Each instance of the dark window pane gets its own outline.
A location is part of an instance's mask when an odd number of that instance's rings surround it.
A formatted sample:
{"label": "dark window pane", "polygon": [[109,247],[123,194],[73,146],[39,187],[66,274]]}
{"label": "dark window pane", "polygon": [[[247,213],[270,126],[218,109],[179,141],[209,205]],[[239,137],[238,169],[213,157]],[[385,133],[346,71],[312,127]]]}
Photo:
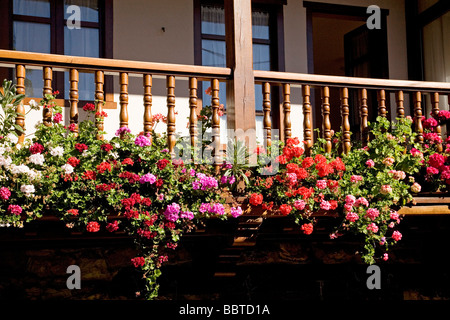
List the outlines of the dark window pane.
{"label": "dark window pane", "polygon": [[99,57],[99,30],[94,28],[86,28],[84,27],[80,29],[70,29],[66,26],[64,29],[64,54],[69,55],[89,57]]}
{"label": "dark window pane", "polygon": [[[41,17],[50,18],[50,0],[13,0],[13,13],[19,15],[23,15]],[[2,1],[8,1],[4,0]]]}
{"label": "dark window pane", "polygon": [[208,40],[202,40],[202,64],[203,66],[226,67],[226,47],[224,41]]}
{"label": "dark window pane", "polygon": [[37,23],[15,21],[13,24],[13,50],[46,53],[50,53],[51,34],[50,33],[50,25]]}
{"label": "dark window pane", "polygon": [[257,44],[253,44],[253,68],[256,70],[264,70],[268,71],[271,69],[270,56],[270,46],[268,45]]}

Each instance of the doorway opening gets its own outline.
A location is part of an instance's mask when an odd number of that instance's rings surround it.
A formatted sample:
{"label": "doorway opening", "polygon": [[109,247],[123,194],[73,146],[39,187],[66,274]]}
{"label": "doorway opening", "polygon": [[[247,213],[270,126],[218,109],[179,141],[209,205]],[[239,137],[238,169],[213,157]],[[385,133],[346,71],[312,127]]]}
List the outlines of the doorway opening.
{"label": "doorway opening", "polygon": [[[373,78],[389,78],[388,65],[387,30],[386,17],[389,11],[381,10],[381,29],[368,29],[366,22],[369,16],[366,12],[367,8],[350,6],[308,2],[304,1],[307,8],[308,28],[308,63],[309,73],[327,75]],[[340,95],[339,88],[330,87],[330,113],[331,127],[335,132],[339,131],[341,126],[340,105]],[[351,130],[354,135],[359,135],[360,125],[358,90],[349,88],[350,122]],[[321,128],[322,122],[321,107],[321,95],[320,90],[315,89],[313,98],[315,107],[314,118],[315,127]],[[376,92],[368,91],[369,121],[375,121],[377,114],[378,104]],[[389,98],[386,102],[388,108]]]}

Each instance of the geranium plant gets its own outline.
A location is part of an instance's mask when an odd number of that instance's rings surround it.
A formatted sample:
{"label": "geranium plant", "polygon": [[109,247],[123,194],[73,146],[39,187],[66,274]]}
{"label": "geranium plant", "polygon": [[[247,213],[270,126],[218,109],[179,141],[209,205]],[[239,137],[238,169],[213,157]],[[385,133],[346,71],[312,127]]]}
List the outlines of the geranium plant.
{"label": "geranium plant", "polygon": [[305,234],[311,234],[314,229],[314,224],[317,214],[338,213],[341,219],[336,229],[330,236],[333,240],[348,231],[364,236],[365,242],[362,258],[366,263],[374,263],[377,257],[388,258],[387,253],[379,255],[376,249],[381,247],[387,250],[390,244],[401,239],[401,235],[394,228],[400,221],[397,210],[413,200],[412,195],[417,185],[411,180],[420,167],[420,159],[409,153],[409,148],[414,147],[415,135],[411,129],[412,121],[407,118],[402,118],[393,123],[380,116],[376,122],[370,124],[370,129],[374,137],[367,146],[360,148],[354,146],[348,154],[340,153],[340,132],[332,137],[333,146],[331,154],[324,150],[325,139],[318,138],[309,155],[305,155],[297,138],[289,139],[280,147],[280,155],[277,159],[277,172],[272,175],[267,175],[274,168],[264,167],[258,169],[260,174],[255,177],[248,203],[254,206],[261,206],[265,210],[272,210],[286,216],[292,216]]}

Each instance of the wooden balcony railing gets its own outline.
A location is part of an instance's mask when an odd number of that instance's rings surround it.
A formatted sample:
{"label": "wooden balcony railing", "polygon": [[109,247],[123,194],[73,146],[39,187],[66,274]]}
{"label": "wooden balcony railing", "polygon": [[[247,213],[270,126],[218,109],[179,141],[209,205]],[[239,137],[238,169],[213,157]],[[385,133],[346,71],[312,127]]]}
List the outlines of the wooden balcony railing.
{"label": "wooden balcony railing", "polygon": [[[17,92],[25,94],[25,85],[26,69],[41,69],[43,76],[43,95],[52,93],[52,81],[54,72],[64,71],[69,72],[70,90],[70,123],[78,123],[78,92],[79,72],[95,73],[95,99],[98,103],[98,111],[102,111],[104,102],[104,87],[105,75],[115,75],[119,77],[120,93],[119,99],[120,109],[119,127],[124,127],[129,125],[128,107],[129,99],[129,77],[141,77],[143,82],[143,106],[144,110],[143,123],[143,130],[146,134],[151,131],[152,113],[152,77],[166,78],[167,102],[167,132],[169,149],[172,153],[175,143],[176,122],[175,115],[175,88],[176,78],[189,78],[189,101],[190,115],[189,119],[191,143],[194,144],[197,136],[196,131],[197,115],[198,81],[210,81],[212,90],[213,126],[218,134],[212,135],[216,143],[220,143],[220,120],[218,116],[219,104],[219,81],[225,81],[231,77],[231,69],[199,66],[118,60],[69,56],[0,50],[0,67],[14,67],[15,71]],[[43,124],[51,122],[51,114],[44,108],[43,113]],[[24,128],[25,121],[24,116],[18,116],[16,123]],[[99,130],[103,130],[103,122],[96,123]],[[20,114],[25,110],[19,109]],[[22,134],[20,141],[25,138]]]}
{"label": "wooden balcony railing", "polygon": [[[315,106],[320,107],[322,128],[321,133],[326,142],[325,150],[331,151],[331,122],[330,115],[333,108],[340,107],[341,125],[343,132],[342,148],[345,153],[349,152],[351,147],[350,112],[349,106],[350,90],[358,94],[354,102],[357,108],[360,126],[360,138],[363,144],[369,142],[368,121],[369,117],[368,108],[368,97],[370,93],[376,94],[377,110],[377,115],[386,117],[388,113],[387,104],[391,94],[395,94],[396,112],[395,117],[405,117],[405,97],[409,95],[414,126],[417,133],[419,142],[423,142],[423,131],[421,118],[426,116],[423,111],[425,107],[422,94],[431,94],[431,110],[434,117],[439,113],[439,100],[441,96],[446,95],[450,97],[450,83],[362,78],[279,72],[263,71],[254,71],[256,83],[262,84],[264,100],[264,129],[270,131],[271,127],[270,116],[270,91],[272,86],[281,86],[282,90],[283,121],[285,138],[290,137],[292,124],[290,116],[290,95],[291,87],[300,87],[302,91],[303,119],[303,139],[306,143],[305,147],[307,154],[313,143],[313,107],[311,103],[311,92],[314,87],[320,92],[320,103]],[[340,106],[330,106],[330,88],[338,88]],[[438,133],[442,132],[438,127]]]}
{"label": "wooden balcony railing", "polygon": [[[369,105],[376,110],[377,115],[386,117],[391,100],[395,105],[395,117],[405,117],[407,110],[411,110],[419,142],[423,142],[423,131],[421,117],[427,117],[424,111],[427,107],[435,117],[439,112],[440,98],[445,95],[450,96],[450,83],[331,76],[254,70],[254,82],[262,85],[263,103],[263,124],[265,143],[270,146],[272,129],[271,110],[271,87],[281,87],[282,125],[284,139],[291,137],[293,125],[302,127],[305,144],[305,152],[309,153],[314,141],[314,123],[321,123],[321,134],[325,141],[325,150],[330,151],[332,146],[331,133],[331,123],[336,121],[337,110],[340,115],[339,124],[343,131],[342,151],[348,153],[351,148],[350,101],[354,112],[358,112],[359,137],[363,144],[369,141],[368,123],[369,119]],[[43,77],[43,95],[52,92],[53,73],[59,71],[68,71],[70,83],[70,123],[78,123],[78,90],[79,72],[95,73],[95,98],[98,102],[98,111],[102,111],[105,93],[104,88],[105,75],[116,75],[119,79],[120,93],[119,97],[120,113],[118,126],[123,127],[129,125],[128,108],[128,93],[129,77],[142,77],[143,112],[143,131],[147,133],[151,131],[152,108],[152,78],[166,78],[166,92],[168,149],[172,152],[175,144],[176,121],[175,116],[175,83],[177,78],[184,78],[189,80],[188,92],[189,102],[186,108],[190,108],[189,125],[190,144],[195,145],[197,135],[196,128],[197,124],[198,86],[199,81],[210,81],[211,87],[213,115],[213,141],[220,145],[219,90],[219,81],[233,81],[233,69],[198,66],[79,57],[0,50],[0,67],[15,68],[18,93],[25,93],[25,69],[41,69]],[[302,105],[303,124],[291,120],[291,88],[301,88],[301,101],[294,101]],[[331,102],[332,92],[339,92],[339,106]],[[43,109],[43,123],[49,122],[51,116]],[[431,106],[426,106],[423,98],[424,94],[430,95]],[[18,116],[16,123],[24,127],[25,120],[23,116]],[[314,119],[313,112],[320,110],[320,119]],[[98,129],[103,130],[103,122],[97,122]],[[450,213],[448,207],[439,213]],[[432,199],[423,203],[432,203],[437,201]],[[235,108],[231,104],[226,109]],[[405,104],[409,100],[410,108]]]}

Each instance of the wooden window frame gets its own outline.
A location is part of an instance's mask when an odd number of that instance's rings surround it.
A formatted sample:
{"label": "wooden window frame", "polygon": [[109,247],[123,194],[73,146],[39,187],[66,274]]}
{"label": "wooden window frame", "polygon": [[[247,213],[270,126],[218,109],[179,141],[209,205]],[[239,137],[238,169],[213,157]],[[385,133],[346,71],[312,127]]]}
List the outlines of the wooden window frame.
{"label": "wooden window frame", "polygon": [[[9,30],[9,32],[4,32],[0,40],[0,49],[13,50],[13,25],[14,21],[32,22],[50,24],[51,32],[51,36],[50,53],[64,55],[64,26],[67,22],[64,18],[64,5],[63,1],[57,0],[50,0],[50,8],[51,12],[49,18],[19,15],[13,14],[13,0],[8,0],[4,1],[0,1],[0,13],[2,17],[0,24],[1,30]],[[93,22],[81,21],[81,27],[98,28],[100,40],[99,47],[99,57],[113,59],[113,0],[99,0],[99,22]],[[113,80],[112,76],[105,76],[105,82],[104,86],[105,94],[105,109],[116,109],[118,104],[114,101]],[[62,96],[64,96],[64,73],[54,72],[53,86],[55,90],[59,90]],[[13,74],[12,70],[1,70],[0,77],[11,79]],[[64,101],[64,106],[70,106],[70,100],[58,99],[58,103]],[[79,101],[80,106],[91,101],[81,101]],[[37,100],[41,98],[37,97],[33,98]]]}

